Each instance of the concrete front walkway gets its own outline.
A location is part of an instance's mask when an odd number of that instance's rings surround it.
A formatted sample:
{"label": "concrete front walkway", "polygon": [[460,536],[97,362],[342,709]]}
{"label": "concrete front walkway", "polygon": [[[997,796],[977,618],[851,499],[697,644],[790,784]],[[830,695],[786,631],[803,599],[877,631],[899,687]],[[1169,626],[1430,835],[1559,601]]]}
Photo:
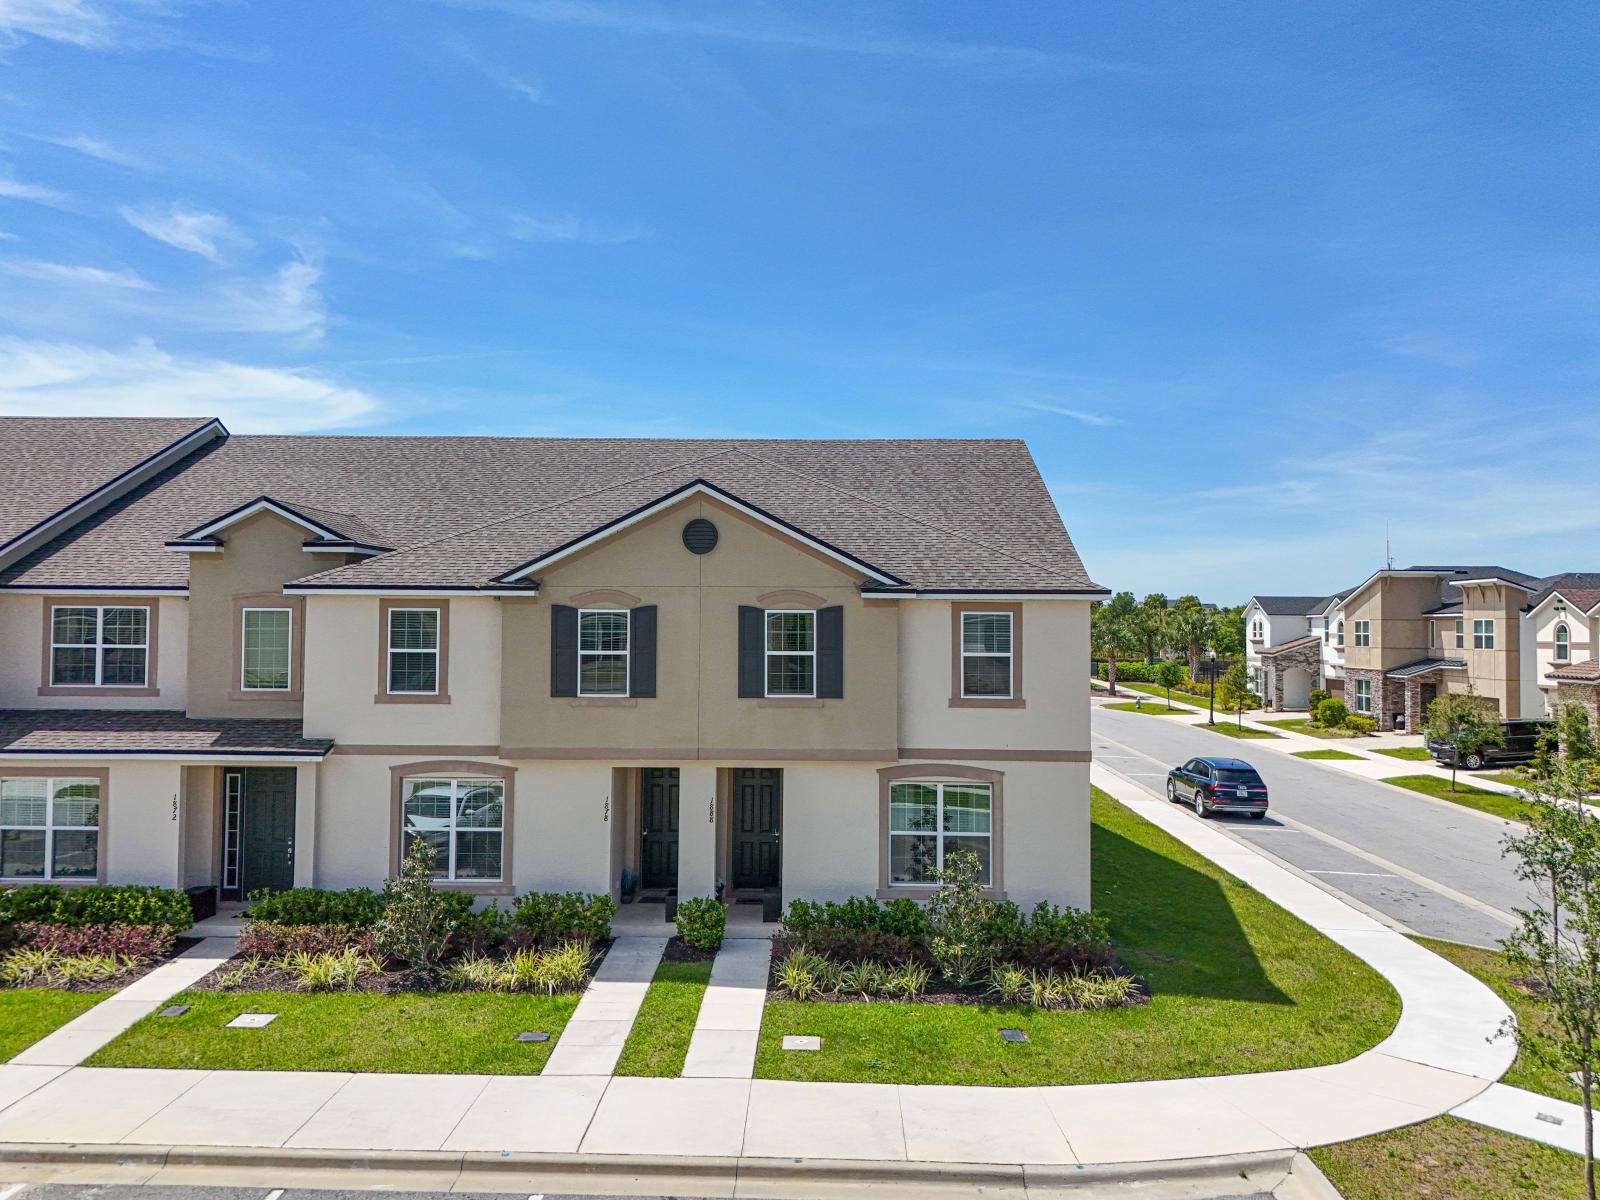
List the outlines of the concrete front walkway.
{"label": "concrete front walkway", "polygon": [[546,1062],[542,1074],[549,1076],[607,1076],[612,1075],[668,941],[660,937],[618,937],[613,943]]}
{"label": "concrete front walkway", "polygon": [[765,1001],[771,954],[770,939],[726,939],[713,962],[710,979],[698,1013],[687,1052],[683,1077],[747,1079],[752,1077]]}
{"label": "concrete front walkway", "polygon": [[1243,845],[1097,765],[1093,781],[1130,807],[1374,966],[1395,986],[1404,1007],[1395,1029],[1380,1045],[1344,1063],[1293,1071],[1106,1085],[1004,1088],[789,1082],[713,1077],[664,1079],[587,1076],[488,1077],[0,1067],[0,1142],[129,1146],[312,1147],[354,1155],[383,1150],[490,1152],[509,1155],[664,1156],[725,1161],[825,1160],[1037,1166],[1144,1162],[1272,1152],[1357,1138],[1448,1112],[1476,1097],[1507,1069],[1516,1051],[1510,1041],[1493,1037],[1509,1011],[1487,986]]}

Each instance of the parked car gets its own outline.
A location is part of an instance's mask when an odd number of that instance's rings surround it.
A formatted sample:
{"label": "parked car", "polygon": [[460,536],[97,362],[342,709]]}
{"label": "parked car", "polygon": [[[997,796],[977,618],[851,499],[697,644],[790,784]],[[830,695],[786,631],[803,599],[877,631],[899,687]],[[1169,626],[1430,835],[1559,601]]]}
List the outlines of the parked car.
{"label": "parked car", "polygon": [[1199,817],[1205,818],[1219,812],[1245,815],[1257,820],[1265,819],[1268,809],[1268,790],[1260,775],[1251,764],[1236,758],[1198,757],[1168,772],[1167,799],[1191,804]]}
{"label": "parked car", "polygon": [[1541,739],[1553,733],[1553,722],[1541,720],[1510,720],[1501,722],[1502,740],[1501,745],[1484,747],[1461,756],[1460,762],[1456,763],[1456,751],[1453,746],[1430,737],[1426,741],[1426,748],[1437,763],[1444,766],[1458,765],[1468,770],[1476,770],[1486,766],[1514,765],[1532,761],[1538,753]]}

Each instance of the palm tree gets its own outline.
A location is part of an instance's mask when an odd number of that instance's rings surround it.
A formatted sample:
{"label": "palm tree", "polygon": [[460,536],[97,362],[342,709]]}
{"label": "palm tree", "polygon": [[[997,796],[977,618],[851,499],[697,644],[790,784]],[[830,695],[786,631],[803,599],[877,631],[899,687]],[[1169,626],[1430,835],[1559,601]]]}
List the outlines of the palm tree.
{"label": "palm tree", "polygon": [[1091,641],[1093,654],[1108,661],[1108,680],[1110,693],[1116,696],[1117,664],[1119,659],[1137,651],[1141,643],[1140,616],[1139,607],[1131,592],[1119,592],[1108,602],[1095,606],[1091,616]]}
{"label": "palm tree", "polygon": [[1190,679],[1197,679],[1200,673],[1199,662],[1205,645],[1210,639],[1213,627],[1213,616],[1194,595],[1186,595],[1177,600],[1170,611],[1169,622],[1170,633],[1175,646],[1183,648],[1186,652]]}

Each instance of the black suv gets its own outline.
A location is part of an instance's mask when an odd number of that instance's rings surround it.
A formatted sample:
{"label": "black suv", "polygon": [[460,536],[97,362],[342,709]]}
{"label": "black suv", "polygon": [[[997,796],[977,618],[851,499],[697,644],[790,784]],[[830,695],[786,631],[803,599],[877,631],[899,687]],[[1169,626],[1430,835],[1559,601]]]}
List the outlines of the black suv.
{"label": "black suv", "polygon": [[1169,772],[1166,790],[1168,800],[1190,803],[1198,816],[1205,818],[1219,812],[1246,815],[1257,820],[1265,819],[1268,807],[1268,794],[1266,786],[1255,768],[1243,760],[1217,757],[1198,757],[1190,760]]}
{"label": "black suv", "polygon": [[1455,763],[1456,753],[1454,746],[1430,737],[1426,741],[1426,748],[1437,763],[1446,766],[1456,765],[1473,771],[1486,766],[1514,765],[1532,761],[1538,752],[1541,740],[1550,735],[1554,723],[1541,720],[1512,720],[1501,722],[1502,742],[1499,746],[1487,746],[1461,756],[1460,763]]}

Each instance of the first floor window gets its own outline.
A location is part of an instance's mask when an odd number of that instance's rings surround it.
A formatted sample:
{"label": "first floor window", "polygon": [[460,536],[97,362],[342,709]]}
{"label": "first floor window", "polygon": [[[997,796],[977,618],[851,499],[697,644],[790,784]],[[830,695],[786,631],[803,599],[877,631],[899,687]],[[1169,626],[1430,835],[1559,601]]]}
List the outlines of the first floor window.
{"label": "first floor window", "polygon": [[1370,622],[1366,620],[1356,620],[1354,630],[1354,642],[1357,647],[1363,647],[1370,646]]}
{"label": "first floor window", "polygon": [[288,609],[266,608],[245,608],[242,617],[241,689],[249,691],[285,691],[290,689],[292,612]]}
{"label": "first floor window", "polygon": [[1493,619],[1475,619],[1473,623],[1474,627],[1474,648],[1478,650],[1493,650],[1495,646],[1495,632]]}
{"label": "first floor window", "polygon": [[629,694],[629,613],[624,610],[582,610],[579,615],[579,667],[578,696],[625,696]]}
{"label": "first floor window", "polygon": [[0,878],[40,880],[93,879],[97,877],[101,797],[99,780],[80,778],[0,777]]}
{"label": "first floor window", "polygon": [[502,879],[504,824],[504,781],[491,778],[406,778],[402,786],[402,852],[409,848],[413,838],[420,838],[432,846],[436,853],[435,878],[449,881],[490,882]]}
{"label": "first floor window", "polygon": [[1356,711],[1363,714],[1372,712],[1372,682],[1364,679],[1355,681],[1354,699]]}
{"label": "first floor window", "polygon": [[391,608],[388,613],[387,645],[388,659],[387,679],[389,693],[437,694],[439,686],[440,614],[435,608]]}
{"label": "first floor window", "polygon": [[816,641],[816,612],[811,610],[795,611],[770,610],[765,613],[766,692],[768,696],[811,697],[815,695]]}
{"label": "first floor window", "polygon": [[981,881],[987,887],[992,877],[992,787],[985,783],[897,782],[890,785],[889,806],[889,877],[892,885],[936,884],[934,872],[944,868],[948,854],[957,850],[970,850],[977,854],[981,863]]}
{"label": "first floor window", "polygon": [[1009,699],[1012,694],[1013,635],[1012,614],[1007,612],[962,612],[961,617],[961,694],[965,698]]}
{"label": "first floor window", "polygon": [[143,687],[147,685],[150,610],[146,607],[124,606],[64,606],[52,608],[50,686]]}
{"label": "first floor window", "polygon": [[1565,623],[1557,624],[1554,634],[1554,657],[1556,661],[1568,661],[1570,657],[1570,629]]}

